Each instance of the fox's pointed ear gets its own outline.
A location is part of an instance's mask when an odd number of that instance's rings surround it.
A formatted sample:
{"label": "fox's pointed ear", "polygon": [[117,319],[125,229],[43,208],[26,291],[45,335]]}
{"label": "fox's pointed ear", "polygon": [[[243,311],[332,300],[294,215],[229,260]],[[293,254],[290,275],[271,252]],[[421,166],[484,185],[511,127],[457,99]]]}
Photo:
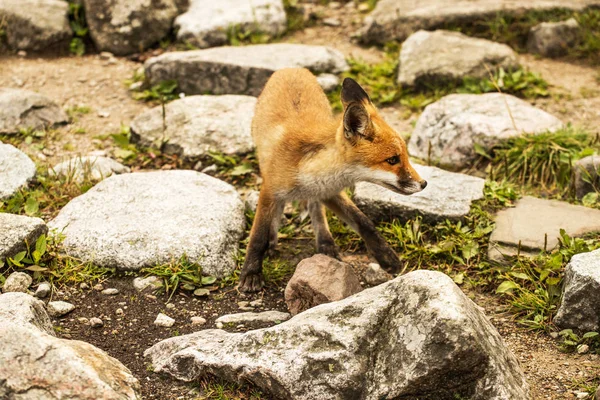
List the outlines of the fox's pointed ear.
{"label": "fox's pointed ear", "polygon": [[345,109],[343,120],[343,125],[345,138],[354,142],[359,138],[369,139],[372,135],[371,119],[367,110],[361,103],[353,102]]}
{"label": "fox's pointed ear", "polygon": [[341,100],[344,107],[353,102],[362,103],[370,103],[371,101],[368,95],[358,83],[354,80],[350,78],[345,78],[342,85],[341,96]]}

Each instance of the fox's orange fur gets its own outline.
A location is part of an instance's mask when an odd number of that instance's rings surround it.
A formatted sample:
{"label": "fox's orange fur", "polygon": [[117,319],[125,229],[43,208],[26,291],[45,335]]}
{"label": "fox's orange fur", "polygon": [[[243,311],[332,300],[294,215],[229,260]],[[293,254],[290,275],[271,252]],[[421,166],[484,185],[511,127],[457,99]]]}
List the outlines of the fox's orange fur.
{"label": "fox's orange fur", "polygon": [[399,260],[377,231],[372,222],[342,193],[343,189],[361,181],[369,181],[403,194],[410,194],[422,190],[426,184],[410,164],[404,140],[382,119],[364,91],[356,82],[346,78],[342,91],[343,115],[334,118],[327,98],[314,76],[307,69],[284,69],[273,73],[258,100],[252,125],[252,133],[257,151],[263,183],[240,283],[240,290],[255,291],[262,287],[262,260],[267,249],[276,245],[278,224],[285,201],[306,199],[317,240],[317,251],[339,258],[339,255],[327,226],[323,204],[352,226],[365,240],[367,247],[383,267],[393,271],[399,269]]}

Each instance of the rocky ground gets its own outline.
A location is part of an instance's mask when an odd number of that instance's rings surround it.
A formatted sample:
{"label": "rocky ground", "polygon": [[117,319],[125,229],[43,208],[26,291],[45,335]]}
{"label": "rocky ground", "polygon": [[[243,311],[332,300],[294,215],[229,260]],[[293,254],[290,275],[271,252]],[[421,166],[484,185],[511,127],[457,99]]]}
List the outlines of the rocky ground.
{"label": "rocky ground", "polygon": [[[214,284],[208,297],[194,296],[191,291],[177,291],[174,295],[150,289],[140,291],[132,284],[136,271],[104,275],[100,280],[88,279],[56,285],[49,299],[67,301],[76,307],[64,316],[51,318],[55,333],[60,338],[81,340],[100,348],[125,365],[139,381],[142,398],[168,399],[225,398],[269,398],[267,394],[257,395],[252,387],[239,388],[210,377],[185,384],[156,371],[144,351],[165,339],[217,327],[233,332],[245,332],[283,322],[216,323],[217,317],[238,312],[275,310],[288,313],[283,292],[297,262],[313,254],[312,233],[296,210],[288,213],[288,221],[301,228],[294,232],[280,231],[281,246],[274,259],[293,267],[275,272],[262,292],[251,295],[239,293],[233,283]],[[157,106],[156,113],[160,114],[160,100],[146,102],[134,99],[135,93],[130,88],[146,59],[176,50],[176,45],[171,43],[135,56],[125,57],[93,50],[82,56],[65,55],[57,56],[38,51],[8,52],[0,56],[0,86],[34,91],[56,102],[67,114],[70,123],[48,129],[44,135],[27,140],[27,134],[2,136],[3,141],[12,143],[34,161],[40,171],[76,156],[90,155],[111,157],[129,166],[131,170],[191,168],[198,170],[215,165],[208,173],[232,183],[242,196],[261,185],[258,170],[238,178],[217,162],[202,148],[189,160],[180,152],[175,155],[160,155],[155,160],[151,152],[133,156],[122,153],[128,148],[110,135],[122,134],[140,114]],[[518,323],[514,313],[494,290],[467,280],[460,287],[485,313],[523,369],[533,399],[593,399],[600,375],[600,356],[591,352],[566,351],[553,326],[546,330],[528,330]],[[552,59],[519,52],[514,60],[527,69],[540,74],[549,84],[549,96],[524,99],[537,111],[542,110],[561,121],[586,130],[592,135],[600,135],[600,69],[588,60],[574,60],[568,57]],[[324,5],[305,2],[306,13],[317,16],[315,24],[283,36],[280,42],[327,46],[339,51],[345,58],[360,59],[372,64],[383,62],[387,56],[381,47],[359,44],[353,34],[361,27],[368,12],[367,4],[330,2]],[[364,211],[379,220],[382,212],[411,217],[417,214],[438,218],[461,218],[468,213],[473,202],[483,198],[483,181],[473,177],[439,175],[434,169],[423,172],[434,175],[432,187],[440,190],[425,204],[405,204],[402,200],[366,193]],[[597,232],[600,225],[597,209],[571,209],[572,205],[561,204],[560,219],[548,228],[553,232],[565,227],[572,234]],[[382,108],[382,114],[398,132],[412,134],[412,140],[427,133],[426,127],[415,125],[422,111],[396,101]],[[343,259],[352,266],[363,287],[376,286],[365,281],[365,272],[370,262],[363,245],[354,237],[345,245]],[[247,234],[241,197],[231,197],[231,220],[239,226],[227,241],[244,246]],[[450,189],[442,189],[449,182],[460,182],[460,190],[451,196],[456,202],[455,214],[440,214],[435,206]],[[58,215],[60,207],[46,207],[42,216],[47,224]],[[174,319],[171,327],[156,326],[155,321],[160,312]],[[530,238],[525,234],[498,241],[516,246]],[[67,215],[50,226],[74,226],[76,222]],[[89,244],[86,240],[71,242],[67,235],[69,249]],[[537,236],[533,250],[547,245]],[[196,198],[192,192],[181,192],[180,197]],[[91,318],[100,318],[102,326],[93,326]],[[106,201],[101,190],[96,204]],[[465,171],[473,160],[464,157]],[[101,291],[111,288],[118,289],[113,295]],[[532,208],[540,210],[549,205],[543,203]],[[59,200],[64,204],[71,199],[66,195]],[[211,242],[210,247],[220,247],[220,242]],[[119,204],[109,214],[118,214]],[[74,253],[76,257],[86,258],[84,253]],[[229,261],[233,269],[238,259]],[[513,126],[519,117],[511,117]],[[456,271],[444,271],[454,277]],[[470,124],[474,136],[477,129]],[[360,204],[360,188],[356,190]],[[122,265],[128,260],[118,259]]]}

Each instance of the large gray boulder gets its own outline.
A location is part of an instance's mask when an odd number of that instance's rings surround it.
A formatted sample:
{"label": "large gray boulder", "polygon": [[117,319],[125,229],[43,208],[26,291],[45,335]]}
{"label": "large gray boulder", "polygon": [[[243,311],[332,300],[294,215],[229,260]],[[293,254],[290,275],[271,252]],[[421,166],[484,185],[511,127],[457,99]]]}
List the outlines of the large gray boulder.
{"label": "large gray boulder", "polygon": [[562,294],[562,300],[557,313],[554,319],[554,323],[563,328],[567,328],[578,329],[584,332],[600,331],[600,250],[596,250],[591,252],[574,255],[565,269],[565,275]]}
{"label": "large gray boulder", "polygon": [[174,0],[83,0],[90,36],[100,51],[107,51],[117,55],[126,55],[143,51],[168,35],[171,29],[173,21],[178,14],[178,10]]}
{"label": "large gray boulder", "polygon": [[379,0],[373,12],[364,20],[364,24],[359,33],[361,42],[382,44],[394,40],[404,41],[410,34],[422,29],[432,30],[449,26],[469,26],[476,22],[495,17],[499,13],[506,15],[521,15],[526,11],[536,10],[541,11],[561,9],[578,11],[587,7],[600,5],[600,0],[572,0],[568,2],[561,0],[531,0],[526,2],[511,0],[448,0],[441,2],[437,0]]}
{"label": "large gray boulder", "polygon": [[31,180],[36,175],[36,167],[33,161],[25,154],[10,144],[5,144],[0,141],[0,200],[10,197]]}
{"label": "large gray boulder", "polygon": [[130,168],[123,165],[115,160],[107,157],[93,156],[74,157],[73,158],[55,165],[49,172],[56,175],[66,177],[74,181],[79,183],[83,182],[85,178],[92,180],[101,180],[115,174],[130,173]]}
{"label": "large gray boulder", "polygon": [[235,29],[245,32],[255,32],[268,34],[272,36],[278,36],[286,30],[287,20],[282,0],[254,0],[250,1],[228,0],[191,0],[189,8],[187,12],[177,17],[174,24],[177,31],[177,40],[202,48],[221,46],[227,44],[229,31]]}
{"label": "large gray boulder", "polygon": [[300,44],[277,43],[272,44],[231,47],[222,47],[200,50],[167,53],[147,60],[144,65],[146,77],[152,86],[162,81],[173,80],[178,83],[178,90],[188,94],[242,94],[258,96],[270,76],[278,69],[293,67],[304,67],[316,74],[327,72],[338,73],[348,69],[344,56],[336,50],[322,46],[312,46]]}
{"label": "large gray boulder", "polygon": [[398,83],[405,86],[421,86],[427,84],[460,81],[465,77],[484,78],[489,77],[490,73],[502,68],[510,70],[519,66],[516,54],[509,46],[482,39],[472,38],[458,32],[439,30],[432,32],[422,30],[413,34],[403,43],[399,58],[399,66]]}
{"label": "large gray boulder", "polygon": [[144,112],[135,118],[131,124],[132,140],[145,147],[156,146],[162,148],[164,152],[181,155],[185,158],[196,158],[206,155],[211,151],[216,151],[228,154],[242,154],[250,152],[254,148],[251,133],[251,124],[257,99],[251,96],[229,95],[221,96],[191,96],[171,102],[165,108],[165,118],[163,122],[163,109],[159,106]]}
{"label": "large gray boulder", "polygon": [[573,164],[573,174],[572,178],[577,198],[582,199],[587,193],[600,191],[600,156],[596,155],[592,155],[581,159],[577,161]]}
{"label": "large gray boulder", "polygon": [[126,367],[103,351],[87,343],[81,341],[60,339],[55,336],[50,320],[44,309],[43,303],[31,296],[23,293],[8,293],[0,295],[0,340],[2,347],[0,354],[0,397],[4,399],[34,400],[47,399],[65,399],[94,400],[98,399],[117,400],[141,399],[139,392],[139,382]]}
{"label": "large gray boulder", "polygon": [[230,274],[236,268],[235,254],[245,226],[244,205],[235,189],[227,183],[195,171],[176,170],[170,171],[142,172],[110,176],[84,194],[70,201],[50,223],[48,227],[64,234],[63,248],[66,253],[86,261],[92,261],[98,265],[126,270],[134,270],[178,260],[185,255],[189,261],[201,265],[203,274],[222,277]]}
{"label": "large gray boulder", "polygon": [[277,398],[294,400],[333,399],[345,400],[368,399],[426,399],[447,400],[461,398],[488,400],[520,400],[528,398],[528,386],[515,358],[504,345],[499,334],[478,307],[461,292],[451,279],[442,273],[422,270],[413,272],[340,301],[321,305],[301,313],[278,326],[241,333],[230,333],[220,330],[207,330],[164,340],[146,351],[156,372],[165,372],[180,380],[192,381],[209,374],[234,382],[248,381]]}
{"label": "large gray boulder", "polygon": [[406,220],[421,215],[428,221],[433,222],[447,219],[454,220],[461,219],[469,213],[473,201],[483,198],[484,180],[473,176],[445,171],[438,168],[413,164],[413,166],[420,176],[428,182],[427,187],[421,192],[408,196],[399,194],[381,186],[364,182],[357,184],[354,193],[354,200],[359,208],[374,220],[389,221],[395,218]]}
{"label": "large gray boulder", "polygon": [[573,17],[568,20],[559,22],[544,22],[535,26],[530,30],[528,38],[527,47],[528,52],[539,54],[546,57],[557,57],[566,55],[571,47],[575,46],[581,38],[582,34],[581,27]]}
{"label": "large gray boulder", "polygon": [[499,211],[495,217],[495,228],[491,235],[488,253],[491,259],[502,260],[504,255],[516,255],[519,251],[521,255],[534,255],[545,249],[549,251],[557,247],[559,243],[560,232],[562,228],[570,237],[580,237],[591,233],[600,232],[600,210],[593,209],[560,201],[543,199],[525,196],[516,203],[515,207]]}
{"label": "large gray boulder", "polygon": [[8,88],[0,88],[0,134],[12,134],[17,133],[22,129],[28,129],[41,130],[52,127],[54,125],[67,123],[68,117],[55,102],[44,96],[28,90]]}
{"label": "large gray boulder", "polygon": [[457,169],[467,166],[476,158],[475,143],[488,151],[503,140],[526,133],[533,134],[556,130],[564,126],[559,119],[513,96],[499,93],[490,93],[486,94],[455,94],[449,95],[426,107],[418,120],[408,145],[410,156],[426,159]]}
{"label": "large gray boulder", "polygon": [[68,18],[68,3],[62,0],[3,0],[0,4],[0,21],[4,22],[3,27],[5,31],[7,44],[11,49],[33,51],[44,50],[51,46],[66,45],[72,34]]}
{"label": "large gray boulder", "polygon": [[27,249],[26,242],[30,246],[35,246],[36,241],[41,235],[46,233],[48,228],[42,219],[6,213],[0,213],[0,262],[8,257],[12,257],[16,254]]}

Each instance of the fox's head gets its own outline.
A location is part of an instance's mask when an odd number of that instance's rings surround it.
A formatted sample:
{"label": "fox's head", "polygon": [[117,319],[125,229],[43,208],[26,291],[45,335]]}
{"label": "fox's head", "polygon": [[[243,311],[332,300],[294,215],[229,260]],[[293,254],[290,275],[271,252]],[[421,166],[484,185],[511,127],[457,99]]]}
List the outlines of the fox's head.
{"label": "fox's head", "polygon": [[368,95],[357,82],[350,78],[346,78],[343,82],[341,96],[344,112],[341,129],[349,147],[349,153],[353,162],[358,164],[360,170],[359,179],[380,185],[401,194],[409,195],[422,191],[427,184],[412,167],[409,161],[406,144],[402,137],[381,118]]}

